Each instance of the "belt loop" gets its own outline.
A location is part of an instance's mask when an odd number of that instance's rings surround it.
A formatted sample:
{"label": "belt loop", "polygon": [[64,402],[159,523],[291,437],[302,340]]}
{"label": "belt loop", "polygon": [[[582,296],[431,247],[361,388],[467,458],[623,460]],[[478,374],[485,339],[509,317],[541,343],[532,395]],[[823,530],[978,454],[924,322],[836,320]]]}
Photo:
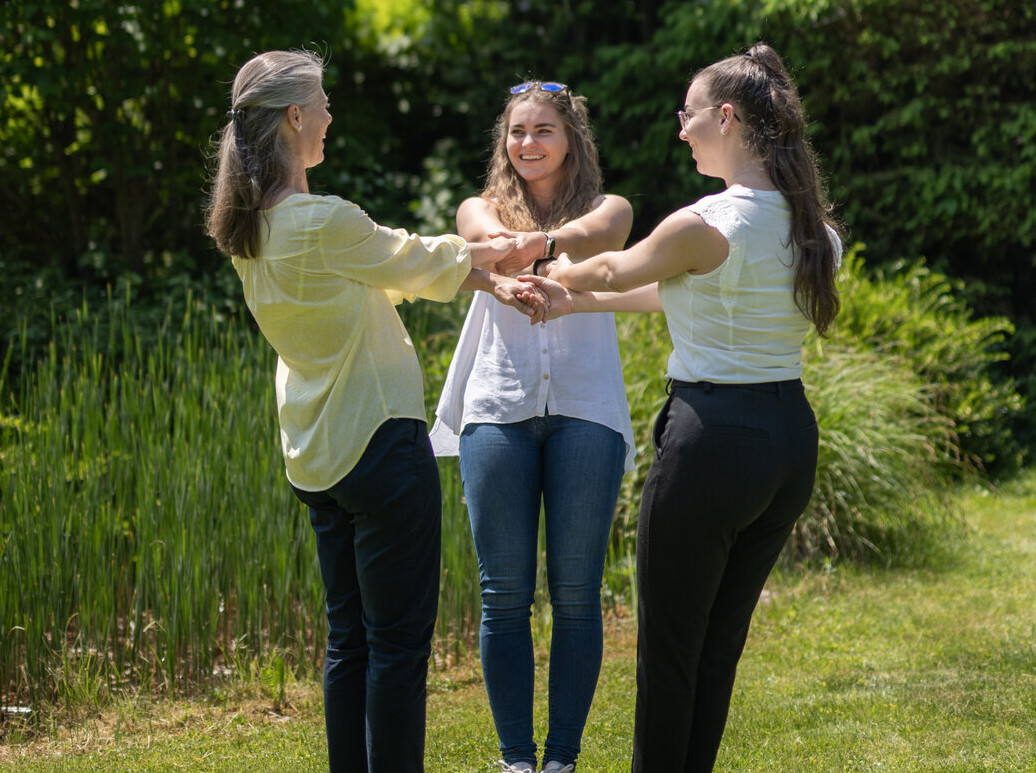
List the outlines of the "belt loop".
{"label": "belt loop", "polygon": [[713,390],[714,386],[713,382],[707,381],[702,381],[703,389],[706,394],[711,394]]}
{"label": "belt loop", "polygon": [[782,382],[778,381],[777,383],[776,381],[776,394],[779,400],[782,396]]}
{"label": "belt loop", "polygon": [[665,392],[667,396],[671,396],[672,392],[673,380],[672,378],[668,378],[666,382],[665,388]]}

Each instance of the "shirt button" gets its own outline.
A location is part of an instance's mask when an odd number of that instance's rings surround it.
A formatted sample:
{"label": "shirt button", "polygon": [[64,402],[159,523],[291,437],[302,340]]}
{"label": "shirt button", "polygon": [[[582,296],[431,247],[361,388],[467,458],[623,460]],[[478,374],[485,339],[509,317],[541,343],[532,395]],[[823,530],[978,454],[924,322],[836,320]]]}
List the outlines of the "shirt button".
{"label": "shirt button", "polygon": [[549,351],[545,348],[544,347],[541,351],[542,354],[547,354],[548,352]]}
{"label": "shirt button", "polygon": [[549,378],[549,374],[544,374],[543,376],[544,380],[548,380]]}

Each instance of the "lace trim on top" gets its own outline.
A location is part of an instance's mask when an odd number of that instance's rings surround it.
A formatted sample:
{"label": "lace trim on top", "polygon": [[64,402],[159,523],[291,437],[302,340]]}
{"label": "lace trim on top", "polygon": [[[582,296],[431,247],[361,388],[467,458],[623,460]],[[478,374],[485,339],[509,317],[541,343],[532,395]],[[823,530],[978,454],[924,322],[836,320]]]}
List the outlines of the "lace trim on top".
{"label": "lace trim on top", "polygon": [[717,229],[727,239],[729,251],[727,259],[719,267],[720,300],[729,317],[732,316],[736,302],[735,292],[739,282],[741,270],[745,260],[745,248],[743,242],[733,237],[741,223],[741,213],[727,200],[713,200],[692,205],[689,209],[699,215],[709,225]]}

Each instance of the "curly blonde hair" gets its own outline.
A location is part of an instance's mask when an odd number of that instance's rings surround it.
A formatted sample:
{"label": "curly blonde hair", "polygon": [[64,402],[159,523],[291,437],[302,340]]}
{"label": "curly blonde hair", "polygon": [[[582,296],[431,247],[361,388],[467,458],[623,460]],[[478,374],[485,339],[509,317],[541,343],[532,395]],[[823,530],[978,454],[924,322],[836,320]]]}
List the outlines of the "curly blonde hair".
{"label": "curly blonde hair", "polygon": [[[502,225],[516,231],[550,230],[587,213],[601,193],[603,185],[597,150],[589,123],[585,97],[575,95],[567,87],[560,92],[549,92],[536,86],[511,97],[493,127],[493,153],[489,165],[486,185],[480,196],[495,204]],[[549,104],[557,111],[569,143],[569,152],[560,168],[560,181],[547,213],[541,216],[533,203],[525,182],[513,167],[507,153],[507,144],[511,114],[516,106],[528,102]]]}

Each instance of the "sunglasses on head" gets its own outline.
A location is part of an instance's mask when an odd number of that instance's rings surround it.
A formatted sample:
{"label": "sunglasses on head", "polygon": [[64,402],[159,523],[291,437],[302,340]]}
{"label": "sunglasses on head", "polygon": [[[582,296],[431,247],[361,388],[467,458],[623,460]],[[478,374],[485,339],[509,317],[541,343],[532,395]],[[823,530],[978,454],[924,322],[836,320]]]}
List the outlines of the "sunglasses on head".
{"label": "sunglasses on head", "polygon": [[527,81],[510,88],[510,93],[515,95],[523,93],[533,88],[537,87],[544,91],[551,93],[557,93],[566,90],[568,85],[560,83],[552,82]]}

